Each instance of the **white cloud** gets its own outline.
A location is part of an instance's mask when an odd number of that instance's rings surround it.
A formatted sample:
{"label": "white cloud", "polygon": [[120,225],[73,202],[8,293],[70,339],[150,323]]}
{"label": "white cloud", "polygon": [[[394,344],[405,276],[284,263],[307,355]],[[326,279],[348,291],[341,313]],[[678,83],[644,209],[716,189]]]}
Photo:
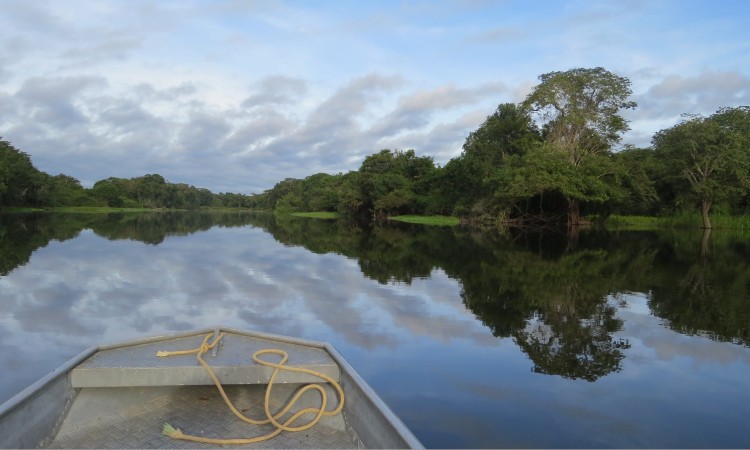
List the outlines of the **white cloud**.
{"label": "white cloud", "polygon": [[204,112],[193,112],[187,123],[183,124],[179,132],[177,140],[177,148],[179,152],[197,153],[212,149],[220,148],[224,140],[230,132],[232,127],[227,120],[217,115],[208,114]]}
{"label": "white cloud", "polygon": [[641,107],[649,112],[674,115],[678,111],[688,113],[710,113],[723,106],[750,104],[750,75],[746,75],[736,71],[705,71],[693,76],[683,76],[675,74],[671,74],[665,77],[658,83],[650,87],[641,100]]}
{"label": "white cloud", "polygon": [[457,88],[451,85],[438,87],[430,90],[423,90],[401,97],[395,109],[377,122],[373,128],[373,134],[377,136],[392,137],[402,131],[420,129],[430,124],[432,117],[441,111],[459,109],[465,106],[474,104],[488,96],[497,97],[507,89],[502,83],[493,83],[472,88]]}
{"label": "white cloud", "polygon": [[649,71],[642,75],[640,86],[642,90],[632,96],[638,104],[637,109],[628,111],[624,114],[631,122],[632,131],[627,134],[623,142],[641,146],[648,146],[654,133],[662,129],[668,128],[678,123],[681,115],[685,113],[709,115],[724,107],[732,107],[750,104],[750,76],[735,70],[720,71],[716,70],[705,70],[692,75],[665,74]]}
{"label": "white cloud", "polygon": [[0,20],[0,135],[30,155],[43,171],[66,173],[89,183],[105,177],[160,173],[171,181],[234,192],[258,192],[287,177],[300,178],[319,171],[335,172],[356,169],[364,157],[383,148],[412,148],[441,162],[457,154],[467,134],[482,123],[471,118],[488,116],[499,103],[523,100],[542,73],[574,67],[603,67],[631,79],[639,109],[626,112],[633,129],[623,141],[644,146],[660,127],[673,125],[682,112],[710,113],[721,107],[749,103],[750,62],[743,57],[750,46],[742,19],[750,10],[741,3],[694,10],[682,9],[676,3],[632,2],[608,5],[580,1],[564,4],[549,1],[532,7],[517,1],[462,4],[384,4],[308,5],[225,1],[208,4],[192,1],[169,3],[103,1],[93,3],[71,2],[5,2]]}
{"label": "white cloud", "polygon": [[280,75],[275,76],[268,76],[256,83],[257,87],[256,92],[242,102],[242,107],[251,108],[268,104],[285,104],[294,103],[307,92],[306,82],[301,79],[293,78]]}
{"label": "white cloud", "polygon": [[35,77],[26,79],[20,90],[15,94],[17,105],[28,119],[52,128],[63,129],[68,127],[85,123],[89,120],[85,112],[87,104],[85,98],[81,98],[89,89],[106,86],[106,81],[100,77],[79,76],[75,77],[45,78]]}

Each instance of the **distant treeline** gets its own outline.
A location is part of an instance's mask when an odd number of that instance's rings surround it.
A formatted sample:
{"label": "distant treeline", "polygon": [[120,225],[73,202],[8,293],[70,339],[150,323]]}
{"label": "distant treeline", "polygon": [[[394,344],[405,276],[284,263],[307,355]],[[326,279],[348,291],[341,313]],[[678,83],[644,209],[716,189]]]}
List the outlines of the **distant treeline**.
{"label": "distant treeline", "polygon": [[550,224],[558,222],[572,226],[613,214],[658,216],[700,210],[705,228],[711,228],[710,212],[734,215],[750,215],[750,106],[722,108],[710,116],[684,115],[681,123],[653,134],[651,147],[613,150],[629,127],[619,111],[637,106],[630,98],[630,81],[600,68],[547,73],[521,104],[504,103],[466,138],[461,155],[438,167],[431,156],[417,156],[414,150],[401,151],[385,149],[366,157],[358,170],[333,175],[320,173],[301,179],[287,178],[261,194],[249,195],[216,193],[184,184],[173,184],[154,174],[132,179],[108,178],[85,190],[76,179],[65,175],[50,176],[35,169],[27,155],[0,140],[0,206],[104,206],[193,209],[208,206],[226,206],[270,210],[282,213],[301,211],[336,211],[343,215],[376,218],[407,214],[457,216],[476,223]]}
{"label": "distant treeline", "polygon": [[169,183],[161,175],[153,174],[128,179],[112,177],[96,182],[91,189],[84,188],[76,178],[62,174],[52,176],[34,167],[28,154],[13,147],[9,142],[0,140],[0,207],[44,207],[99,206],[137,208],[156,208],[197,209],[203,207],[252,207],[251,196],[241,194],[225,193],[214,194],[210,190],[181,183]]}
{"label": "distant treeline", "polygon": [[458,216],[476,222],[532,224],[559,222],[575,225],[595,217],[604,218],[611,214],[660,216],[695,210],[702,212],[704,228],[711,228],[709,211],[741,215],[750,213],[750,106],[722,108],[711,116],[685,115],[679,124],[654,134],[650,148],[626,147],[617,153],[612,149],[629,126],[618,111],[636,107],[629,99],[630,81],[600,68],[553,72],[539,76],[541,81],[524,102],[500,104],[478,129],[468,134],[461,154],[441,167],[435,165],[432,157],[416,155],[414,151],[383,150],[365,158],[359,170],[337,175],[318,173],[303,179],[286,178],[255,199],[256,205],[278,211],[336,211],[342,214],[375,217],[408,214]]}

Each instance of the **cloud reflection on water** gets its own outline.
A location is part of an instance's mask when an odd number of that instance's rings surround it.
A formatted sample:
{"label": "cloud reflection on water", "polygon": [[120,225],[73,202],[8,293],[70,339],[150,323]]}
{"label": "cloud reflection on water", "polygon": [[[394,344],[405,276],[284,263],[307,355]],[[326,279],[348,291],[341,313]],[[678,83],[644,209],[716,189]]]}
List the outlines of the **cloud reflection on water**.
{"label": "cloud reflection on water", "polygon": [[[74,240],[54,241],[35,250],[29,262],[0,277],[0,361],[4,381],[0,388],[0,402],[91,345],[151,334],[206,327],[219,324],[332,342],[428,446],[583,446],[684,446],[688,441],[710,446],[750,442],[748,431],[738,431],[744,422],[731,419],[750,412],[746,375],[750,366],[749,348],[676,332],[663,325],[664,320],[654,316],[646,294],[618,294],[606,297],[615,319],[623,321],[622,329],[609,332],[614,340],[629,340],[620,370],[590,381],[528,370],[537,362],[510,337],[496,338],[492,330],[504,330],[503,311],[517,300],[511,296],[470,304],[503,287],[507,293],[519,288],[523,277],[499,277],[527,267],[542,267],[540,274],[554,273],[565,261],[547,259],[521,249],[501,247],[495,240],[472,250],[492,249],[491,258],[477,255],[469,269],[489,267],[488,278],[469,280],[468,275],[431,253],[415,272],[411,266],[386,281],[392,267],[372,272],[380,281],[364,276],[360,256],[347,248],[321,253],[277,241],[284,229],[273,235],[260,228],[245,227],[213,228],[205,232],[161,238],[158,246],[131,240],[109,240],[85,228]],[[577,302],[558,295],[565,287],[559,282],[534,286],[529,297],[551,303],[539,309],[549,314],[564,306],[577,311],[599,298],[599,290]],[[573,319],[589,325],[595,316],[582,313],[552,316],[549,324],[561,327]],[[630,254],[579,251],[571,256],[630,261]],[[570,258],[570,273],[595,276],[601,272],[593,264],[584,272],[586,261]],[[440,233],[439,245],[467,246],[466,242]],[[405,240],[392,239],[382,253],[399,252]],[[384,267],[390,262],[371,250],[366,257]],[[454,430],[444,424],[449,416],[465,427]],[[522,324],[539,318],[522,315],[537,311],[520,309]],[[560,341],[577,334],[559,334]],[[350,247],[361,250],[361,240]],[[469,427],[482,436],[470,435]]]}
{"label": "cloud reflection on water", "polygon": [[0,291],[4,306],[0,321],[5,367],[29,367],[13,372],[0,391],[0,398],[5,398],[88,346],[142,335],[205,327],[217,324],[331,341],[366,349],[382,347],[394,349],[415,334],[438,340],[485,337],[486,344],[494,342],[461,303],[456,281],[437,274],[430,282],[415,282],[411,286],[385,285],[363,278],[356,261],[339,255],[317,255],[300,248],[283,247],[268,234],[253,228],[231,229],[214,228],[207,232],[181,237],[170,237],[157,247],[133,241],[108,241],[85,229],[76,239],[52,243],[34,253],[31,263],[0,279]]}

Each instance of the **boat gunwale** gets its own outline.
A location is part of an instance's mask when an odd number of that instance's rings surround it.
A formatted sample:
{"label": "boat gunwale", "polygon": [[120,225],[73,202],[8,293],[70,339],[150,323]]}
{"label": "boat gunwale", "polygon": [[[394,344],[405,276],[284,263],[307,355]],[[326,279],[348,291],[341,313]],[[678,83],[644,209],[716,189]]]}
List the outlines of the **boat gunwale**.
{"label": "boat gunwale", "polygon": [[101,351],[110,350],[163,341],[202,335],[219,331],[250,337],[322,349],[326,351],[338,365],[341,372],[349,377],[353,383],[382,415],[385,420],[401,438],[408,448],[424,448],[420,442],[403,422],[387,405],[335,348],[331,343],[316,341],[257,331],[242,330],[218,326],[174,333],[146,336],[108,344],[92,346],[65,362],[5,402],[0,405],[0,420],[45,391],[45,389],[60,378],[69,375],[72,370],[88,358]]}
{"label": "boat gunwale", "polygon": [[385,420],[404,441],[406,448],[420,449],[424,447],[412,432],[358,373],[330,343],[324,343],[325,348],[340,367],[340,371],[348,375],[359,390],[372,402],[374,407],[379,410]]}
{"label": "boat gunwale", "polygon": [[9,414],[27,401],[43,391],[48,386],[60,378],[68,375],[70,371],[82,362],[99,351],[99,346],[92,346],[83,351],[65,362],[12,397],[0,405],[0,421],[5,414]]}

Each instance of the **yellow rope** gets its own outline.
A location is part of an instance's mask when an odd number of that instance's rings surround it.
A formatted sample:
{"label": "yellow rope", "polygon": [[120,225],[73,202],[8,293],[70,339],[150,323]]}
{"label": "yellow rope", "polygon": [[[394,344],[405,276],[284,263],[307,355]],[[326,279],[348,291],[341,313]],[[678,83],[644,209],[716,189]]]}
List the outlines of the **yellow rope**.
{"label": "yellow rope", "polygon": [[[200,347],[191,350],[171,351],[157,351],[157,356],[164,357],[191,354],[195,354],[198,362],[206,369],[227,405],[234,415],[245,422],[256,425],[272,424],[277,428],[268,434],[252,438],[224,439],[207,438],[186,434],[166,423],[163,432],[171,438],[218,445],[243,444],[249,444],[264,441],[274,437],[283,431],[302,431],[311,428],[324,416],[332,416],[338,414],[344,406],[344,392],[338,382],[323,373],[299,367],[287,366],[288,354],[282,350],[274,349],[266,349],[255,352],[252,356],[253,361],[261,365],[274,368],[266,389],[264,404],[266,419],[259,420],[250,418],[241,413],[234,405],[225,392],[218,378],[212,369],[205,361],[202,356],[217,345],[225,334],[221,333],[209,344],[212,333],[205,337]],[[330,411],[326,411],[327,401],[327,392],[318,384],[309,384],[300,389],[278,413],[272,414],[270,410],[270,400],[272,387],[278,373],[282,370],[308,374],[319,378],[331,384],[337,391],[339,398],[338,406]],[[305,392],[312,389],[318,391],[321,396],[321,405],[318,409],[310,407],[299,410],[282,423],[277,421],[293,407],[299,399]],[[314,418],[306,424],[294,427],[289,425],[304,414],[315,414]],[[267,354],[276,354],[282,357],[280,363],[274,363],[262,360],[260,356]]]}

